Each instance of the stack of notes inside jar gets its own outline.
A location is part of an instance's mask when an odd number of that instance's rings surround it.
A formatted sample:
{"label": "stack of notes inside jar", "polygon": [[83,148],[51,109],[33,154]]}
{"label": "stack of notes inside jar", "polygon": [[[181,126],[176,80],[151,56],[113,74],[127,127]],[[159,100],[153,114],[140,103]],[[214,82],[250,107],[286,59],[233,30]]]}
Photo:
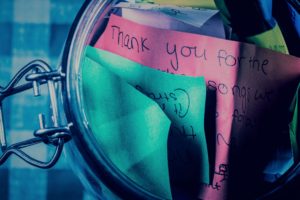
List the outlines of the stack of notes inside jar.
{"label": "stack of notes inside jar", "polygon": [[[241,42],[240,32],[229,26],[225,6],[215,5],[213,1],[166,1],[161,0],[150,3],[123,2],[115,5],[109,17],[106,28],[96,42],[86,47],[82,65],[82,89],[84,96],[84,106],[90,127],[97,141],[112,163],[128,177],[143,188],[164,199],[246,199],[254,199],[267,192],[272,185],[293,166],[299,161],[299,144],[297,88],[300,79],[300,59],[288,54],[283,37],[279,34],[275,24],[272,30],[244,37],[246,42]],[[262,38],[267,34],[277,34],[279,40],[253,44],[247,43]],[[269,45],[273,49],[262,48]]]}

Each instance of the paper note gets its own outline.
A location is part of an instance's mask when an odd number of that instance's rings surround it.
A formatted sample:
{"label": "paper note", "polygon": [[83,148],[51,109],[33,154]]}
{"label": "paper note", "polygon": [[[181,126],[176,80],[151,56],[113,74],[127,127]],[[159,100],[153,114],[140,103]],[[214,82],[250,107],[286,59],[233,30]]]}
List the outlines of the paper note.
{"label": "paper note", "polygon": [[221,17],[218,12],[212,16],[207,19],[207,10],[198,10],[196,19],[202,19],[203,21],[200,27],[195,27],[198,25],[193,23],[197,21],[191,18],[191,25],[183,22],[177,19],[175,14],[174,16],[171,15],[167,15],[162,12],[142,9],[133,9],[123,6],[121,9],[122,17],[140,24],[151,26],[157,28],[167,29],[185,32],[194,33],[211,36],[221,38],[225,38],[225,31]]}
{"label": "paper note", "polygon": [[296,91],[293,102],[291,105],[291,112],[293,113],[292,118],[292,120],[289,127],[290,127],[290,138],[293,151],[293,155],[294,159],[295,162],[299,162],[300,158],[299,151],[300,139],[299,120],[299,104],[298,106],[299,98],[299,89],[300,85],[298,85],[297,91]]}
{"label": "paper note", "polygon": [[[244,2],[238,1],[233,1],[215,0],[216,5],[220,11],[223,17],[224,22],[228,25],[232,27],[234,33],[236,33],[240,39],[245,39],[245,41],[256,44],[258,46],[271,49],[279,52],[288,54],[288,49],[285,40],[279,27],[276,23],[272,15],[272,1],[261,1],[263,2],[255,1]],[[248,17],[251,15],[253,17]]]}
{"label": "paper note", "polygon": [[289,54],[289,52],[284,38],[280,29],[278,25],[276,24],[273,28],[269,30],[259,34],[247,37],[246,36],[246,41],[253,43],[261,47],[268,48],[282,53]]}
{"label": "paper note", "polygon": [[171,128],[168,143],[168,152],[171,187],[186,187],[184,191],[188,193],[195,189],[196,183],[209,183],[209,164],[207,147],[204,129],[204,119],[206,92],[205,82],[203,77],[192,77],[170,74],[149,68],[111,53],[91,47],[87,47],[86,51],[86,55],[125,80],[137,89],[158,103],[171,121]]}
{"label": "paper note", "polygon": [[[215,111],[215,121],[210,121],[206,124],[210,127],[208,135],[213,136],[210,140],[215,146],[215,163],[213,180],[211,184],[203,187],[203,190],[199,192],[199,198],[206,199],[223,199],[228,195],[239,195],[233,192],[239,189],[240,193],[255,198],[264,188],[253,188],[253,185],[262,184],[263,172],[268,162],[272,162],[273,154],[278,149],[277,145],[283,137],[289,137],[286,118],[292,98],[295,92],[300,75],[300,59],[295,57],[282,54],[266,49],[260,48],[254,45],[199,35],[155,28],[137,24],[117,16],[112,15],[105,31],[94,46],[115,53],[143,65],[172,73],[196,76],[204,76],[207,84],[207,101],[212,105],[210,109]],[[232,180],[228,186],[228,178]],[[229,152],[231,158],[229,163]]]}
{"label": "paper note", "polygon": [[135,2],[140,3],[138,2],[150,3],[154,3],[164,5],[172,5],[185,6],[189,6],[199,8],[216,8],[216,6],[214,0],[200,0],[202,1],[196,0],[184,0],[186,1],[180,0],[135,0]]}
{"label": "paper note", "polygon": [[147,11],[153,11],[157,13],[161,13],[168,16],[172,17],[177,20],[199,28],[200,27],[212,17],[218,13],[218,10],[206,9],[194,9],[190,7],[182,7],[169,5],[167,6],[155,4],[139,3],[139,4],[124,2],[122,2],[118,4],[114,7],[121,8],[127,8],[140,10]]}
{"label": "paper note", "polygon": [[84,98],[84,109],[92,132],[103,151],[117,168],[136,183],[146,189],[163,198],[171,199],[171,194],[169,180],[169,176],[167,152],[167,141],[170,124],[170,120],[165,115],[156,103],[116,76],[104,68],[98,63],[86,57],[85,56],[82,68],[82,87]]}

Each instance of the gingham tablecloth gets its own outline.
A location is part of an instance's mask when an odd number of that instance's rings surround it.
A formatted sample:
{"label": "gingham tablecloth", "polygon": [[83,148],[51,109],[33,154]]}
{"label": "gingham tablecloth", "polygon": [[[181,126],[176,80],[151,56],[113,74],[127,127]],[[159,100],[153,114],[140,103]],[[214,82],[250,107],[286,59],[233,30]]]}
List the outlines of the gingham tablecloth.
{"label": "gingham tablecloth", "polygon": [[[39,58],[45,60],[53,66],[58,64],[59,56],[71,24],[76,14],[84,0],[0,0],[0,85],[5,86],[15,73],[19,69],[31,60]],[[82,185],[70,169],[70,165],[63,156],[55,167],[49,170],[38,169],[28,165],[16,157],[10,158],[6,164],[0,167],[0,200],[51,200],[70,199],[74,200],[79,199],[93,199],[88,194],[84,192]],[[34,129],[38,127],[38,121],[37,114],[41,112],[49,114],[48,97],[44,96],[36,98],[32,97],[32,91],[29,91],[24,94],[7,99],[4,104],[5,127],[7,130],[8,142],[20,141],[25,138],[31,137]],[[51,152],[42,145],[29,149],[31,155],[42,158],[47,158]]]}

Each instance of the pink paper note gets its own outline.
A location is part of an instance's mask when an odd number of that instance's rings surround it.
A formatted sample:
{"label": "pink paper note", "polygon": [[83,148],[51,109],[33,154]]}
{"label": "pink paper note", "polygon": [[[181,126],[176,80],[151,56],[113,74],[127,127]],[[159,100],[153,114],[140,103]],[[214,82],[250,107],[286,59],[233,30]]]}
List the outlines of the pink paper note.
{"label": "pink paper note", "polygon": [[[208,91],[207,100],[210,105],[215,116],[206,124],[215,128],[207,128],[206,132],[213,138],[211,142],[215,149],[213,179],[211,185],[199,185],[199,198],[206,199],[223,199],[227,196],[236,197],[235,190],[244,195],[257,195],[262,192],[254,187],[253,183],[260,183],[260,177],[266,163],[270,160],[278,142],[285,133],[286,117],[290,103],[300,77],[300,59],[295,57],[282,54],[249,44],[226,40],[205,36],[150,27],[138,24],[114,15],[112,15],[105,31],[96,43],[95,47],[115,53],[138,63],[154,68],[172,73],[194,76],[204,76],[207,84]],[[229,154],[233,159],[229,160]]]}

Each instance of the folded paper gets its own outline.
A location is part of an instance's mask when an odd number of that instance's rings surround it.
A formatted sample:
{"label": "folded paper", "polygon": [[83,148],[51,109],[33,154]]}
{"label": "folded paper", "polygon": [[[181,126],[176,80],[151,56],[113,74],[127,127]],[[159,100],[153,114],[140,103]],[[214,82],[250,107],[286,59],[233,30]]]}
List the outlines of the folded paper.
{"label": "folded paper", "polygon": [[299,41],[300,35],[300,8],[299,4],[294,3],[294,4],[290,1],[273,1],[273,15],[281,30],[288,48],[289,53],[298,57],[300,57],[300,39]]}
{"label": "folded paper", "polygon": [[214,0],[200,0],[202,1],[196,0],[186,0],[184,1],[180,0],[135,0],[135,2],[140,3],[140,2],[149,3],[154,3],[162,5],[175,5],[188,7],[203,8],[216,8],[216,6]]}
{"label": "folded paper", "polygon": [[262,33],[255,35],[247,37],[246,36],[246,41],[256,44],[258,46],[271,49],[282,53],[289,54],[289,53],[285,40],[281,31],[280,27],[276,24],[273,28]]}
{"label": "folded paper", "polygon": [[245,40],[248,42],[256,44],[258,46],[271,49],[280,52],[288,54],[288,51],[286,43],[280,28],[276,23],[275,19],[272,15],[273,11],[272,6],[272,0],[254,1],[250,1],[244,2],[232,0],[232,1],[219,0],[215,0],[217,6],[221,13],[223,17],[225,24],[231,26],[233,32],[237,34],[240,40]]}
{"label": "folded paper", "polygon": [[172,122],[168,143],[168,152],[171,187],[186,187],[185,193],[189,193],[197,187],[197,182],[209,184],[209,164],[207,147],[204,129],[204,119],[206,92],[205,82],[203,77],[192,77],[170,74],[146,67],[122,57],[111,53],[88,46],[86,49],[86,55],[119,76],[140,91],[145,94],[150,98],[157,102]]}
{"label": "folded paper", "polygon": [[103,151],[117,168],[136,183],[144,188],[161,197],[167,199],[171,199],[171,194],[169,180],[169,176],[167,152],[167,141],[170,124],[170,120],[165,115],[156,103],[113,74],[96,62],[85,56],[82,68],[82,88],[84,100],[84,109],[92,132]]}
{"label": "folded paper", "polygon": [[[207,97],[207,102],[215,102],[215,121],[209,121],[211,134],[216,138],[215,143],[216,151],[213,181],[208,185],[204,185],[202,190],[199,194],[199,198],[206,199],[223,199],[230,194],[237,195],[234,191],[239,190],[243,194],[253,198],[261,192],[262,187],[255,188],[251,186],[262,182],[263,172],[267,164],[272,161],[281,137],[288,137],[287,124],[286,116],[288,115],[289,106],[296,88],[300,73],[300,59],[249,44],[193,34],[155,28],[135,23],[117,16],[112,15],[105,31],[96,43],[95,47],[112,52],[141,64],[147,66],[171,73],[205,77],[208,93],[213,93]],[[233,179],[228,186],[229,179]],[[229,153],[231,158],[229,164]]]}
{"label": "folded paper", "polygon": [[162,5],[154,4],[148,4],[142,3],[138,4],[125,2],[122,2],[118,4],[114,7],[121,8],[127,8],[140,10],[147,11],[152,11],[166,15],[172,17],[177,20],[199,28],[199,27],[203,26],[205,22],[218,13],[218,11],[217,10],[207,9],[195,9],[186,7],[182,7],[171,5],[166,6]]}
{"label": "folded paper", "polygon": [[299,118],[299,104],[298,106],[299,98],[299,91],[300,85],[298,85],[297,91],[296,91],[293,102],[291,105],[292,119],[292,120],[289,127],[290,127],[290,135],[291,143],[293,151],[294,160],[295,162],[299,162],[300,158],[299,151],[300,141]]}
{"label": "folded paper", "polygon": [[[167,29],[185,32],[201,34],[221,38],[225,38],[225,32],[222,20],[220,14],[215,10],[209,10],[203,9],[199,10],[195,10],[191,8],[186,8],[183,10],[176,10],[181,13],[182,17],[188,16],[189,12],[192,11],[196,12],[195,14],[189,17],[189,24],[184,22],[188,20],[182,20],[178,18],[176,12],[171,12],[170,10],[169,14],[166,14],[160,10],[147,9],[143,9],[143,4],[132,8],[129,4],[122,3],[117,5],[118,8],[121,8],[122,17],[126,19],[131,20],[137,23],[146,25],[151,26],[157,28]],[[172,6],[176,9],[180,9],[180,7]]]}

